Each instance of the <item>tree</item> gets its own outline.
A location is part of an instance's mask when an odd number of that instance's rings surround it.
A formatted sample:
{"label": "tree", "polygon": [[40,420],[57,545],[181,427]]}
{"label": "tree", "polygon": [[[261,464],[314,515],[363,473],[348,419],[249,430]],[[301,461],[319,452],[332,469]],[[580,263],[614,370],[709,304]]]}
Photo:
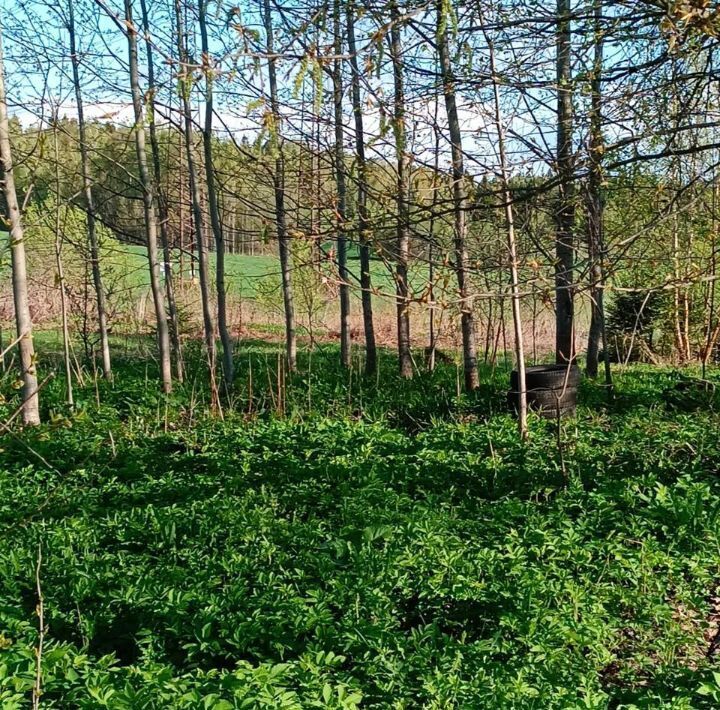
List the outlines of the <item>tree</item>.
{"label": "tree", "polygon": [[440,70],[451,145],[454,225],[455,271],[457,279],[460,303],[465,387],[467,391],[474,391],[479,386],[472,297],[470,293],[466,216],[468,209],[468,203],[466,191],[463,147],[455,93],[455,82],[450,55],[448,37],[448,13],[447,0],[438,0],[436,6],[437,31],[436,35],[438,48]]}
{"label": "tree", "polygon": [[294,371],[297,365],[297,348],[295,326],[294,303],[292,285],[292,257],[290,241],[286,225],[285,198],[285,170],[282,140],[280,136],[281,120],[279,106],[276,63],[277,59],[274,48],[274,36],[270,0],[264,0],[263,9],[263,19],[266,36],[266,47],[268,76],[270,92],[270,110],[267,115],[270,123],[271,150],[275,157],[275,164],[272,178],[274,195],[276,228],[279,250],[285,320],[286,357],[288,369]]}
{"label": "tree", "polygon": [[87,236],[96,302],[103,375],[107,380],[112,376],[111,359],[109,344],[106,299],[101,270],[96,223],[96,216],[91,169],[84,109],[84,102],[80,74],[80,58],[78,52],[74,5],[74,0],[68,0],[67,28],[69,39],[73,84],[76,104],[79,144],[82,174],[82,192],[84,196],[87,216]]}
{"label": "tree", "polygon": [[216,191],[213,149],[213,91],[214,69],[211,65],[207,27],[207,0],[199,0],[198,11],[205,80],[205,115],[202,129],[208,205],[210,220],[215,242],[217,311],[218,328],[223,350],[223,380],[226,388],[232,388],[234,377],[233,346],[228,327],[227,316],[225,276],[225,244]]}
{"label": "tree", "polygon": [[52,119],[53,143],[55,166],[54,246],[56,269],[56,279],[60,293],[61,305],[61,316],[63,343],[63,357],[66,381],[66,400],[69,407],[74,407],[74,395],[72,378],[70,333],[68,319],[67,288],[62,252],[64,244],[63,229],[61,222],[61,204],[60,200],[61,186],[58,120],[57,106],[55,107]]}
{"label": "tree", "polygon": [[335,144],[334,157],[337,194],[336,220],[337,224],[337,255],[340,283],[339,289],[340,311],[340,339],[341,363],[346,367],[350,366],[351,357],[349,272],[347,268],[347,238],[346,234],[347,200],[345,155],[343,146],[344,136],[342,52],[343,46],[341,31],[341,0],[333,0],[333,34],[335,55],[332,74],[333,90]]}
{"label": "tree", "polygon": [[134,23],[132,9],[132,0],[125,0],[125,32],[128,44],[129,72],[134,118],[134,131],[140,183],[142,192],[147,252],[150,276],[151,289],[155,310],[157,334],[162,386],[164,393],[172,392],[172,378],[169,333],[164,297],[160,284],[160,273],[157,238],[157,217],[155,199],[155,188],[147,166],[145,123],[143,107],[143,94],[140,87],[138,63],[137,30]]}
{"label": "tree", "polygon": [[518,425],[520,437],[524,440],[528,438],[527,415],[527,398],[524,345],[522,325],[519,274],[519,268],[512,194],[510,187],[507,160],[505,131],[496,62],[495,45],[484,27],[483,32],[487,41],[491,78],[493,89],[494,114],[493,118],[497,134],[500,169],[501,193],[505,214],[506,242],[510,264],[512,308],[515,342],[515,354],[518,377]]}
{"label": "tree", "polygon": [[159,217],[160,238],[163,252],[163,269],[166,291],[171,339],[177,379],[182,382],[184,378],[183,358],[180,337],[180,329],[175,294],[173,270],[168,229],[169,217],[166,198],[161,187],[162,174],[161,167],[160,150],[157,133],[155,97],[157,91],[154,66],[153,47],[150,37],[150,26],[147,8],[146,0],[140,0],[143,25],[145,37],[148,80],[147,105],[150,116],[149,127],[149,133],[153,166],[153,177],[157,195],[157,201]]}
{"label": "tree", "polygon": [[396,288],[397,334],[400,375],[405,378],[411,378],[413,374],[410,327],[410,296],[408,278],[408,265],[410,252],[409,223],[409,171],[405,119],[404,71],[401,34],[400,15],[397,2],[392,0],[390,7],[390,54],[392,66],[394,88],[393,109],[393,127],[395,142],[396,166],[396,242],[395,251],[396,267],[395,272]]}
{"label": "tree", "polygon": [[180,96],[183,122],[181,130],[184,144],[187,167],[187,174],[197,246],[199,279],[204,339],[210,380],[210,389],[213,409],[219,407],[218,389],[216,382],[216,350],[215,331],[211,307],[209,271],[208,265],[206,231],[192,141],[193,127],[190,99],[193,84],[190,70],[187,43],[182,14],[181,0],[175,0],[175,29],[179,66],[178,88]]}
{"label": "tree", "polygon": [[29,309],[27,267],[22,217],[16,191],[5,85],[5,69],[2,39],[0,35],[0,161],[2,165],[3,191],[5,199],[6,219],[10,229],[9,237],[12,266],[12,284],[20,365],[20,375],[22,382],[22,420],[25,425],[40,425],[39,397],[33,337],[33,326]]}
{"label": "tree", "polygon": [[571,37],[571,15],[570,0],[557,0],[556,62],[557,78],[557,141],[558,203],[556,214],[556,262],[555,266],[556,314],[556,362],[561,363],[572,361],[574,355],[574,233],[575,215],[574,196],[573,105]]}
{"label": "tree", "polygon": [[591,308],[591,323],[589,332],[586,359],[587,374],[591,377],[597,377],[598,371],[599,343],[601,339],[605,350],[605,369],[606,385],[611,388],[612,382],[610,368],[609,349],[606,334],[604,299],[604,261],[605,257],[604,232],[604,204],[602,192],[603,173],[602,160],[604,145],[602,126],[602,83],[603,53],[602,0],[594,0],[593,18],[594,50],[591,84],[590,130],[589,139],[589,167],[587,205],[587,231],[591,284],[590,292]]}
{"label": "tree", "polygon": [[352,101],[355,130],[355,150],[357,177],[357,227],[360,261],[360,282],[366,357],[365,362],[365,373],[372,376],[377,370],[377,354],[372,303],[372,296],[369,217],[367,208],[368,194],[367,164],[365,152],[365,135],[360,87],[360,75],[355,36],[355,7],[354,0],[348,0],[347,9],[347,26],[348,48],[350,57]]}

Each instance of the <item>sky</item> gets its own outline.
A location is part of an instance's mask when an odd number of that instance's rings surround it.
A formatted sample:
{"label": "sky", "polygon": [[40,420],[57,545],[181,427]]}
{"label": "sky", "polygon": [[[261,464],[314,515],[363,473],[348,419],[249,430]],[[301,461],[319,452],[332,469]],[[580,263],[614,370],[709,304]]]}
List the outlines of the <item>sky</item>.
{"label": "sky", "polygon": [[[543,16],[547,12],[541,3],[531,3],[523,10],[540,21],[510,36],[504,28],[490,33],[496,43],[499,72],[512,74],[515,85],[501,87],[503,121],[510,136],[508,148],[514,172],[545,172],[551,167],[555,141],[554,34]],[[38,0],[0,0],[11,110],[26,126],[48,117],[56,106],[63,116],[72,117],[77,113],[71,84],[67,33],[60,22],[64,0],[57,5]],[[210,43],[216,70],[216,130],[252,140],[257,139],[267,104],[266,58],[243,53],[242,34],[228,25],[225,6],[211,2]],[[133,121],[126,67],[127,49],[125,38],[112,19],[91,0],[76,0],[84,101],[88,118],[130,125]],[[462,78],[457,97],[468,172],[479,177],[497,172],[497,139],[492,115],[494,108],[487,79],[487,53],[482,33],[475,31],[457,36],[457,69]],[[428,13],[413,17],[420,31],[405,31],[409,136],[412,140],[411,149],[417,162],[430,163],[433,158],[436,116],[441,145],[441,166],[450,164],[444,101],[437,103],[433,77],[434,55],[422,33],[432,38],[434,17]],[[286,136],[297,139],[300,126],[307,128],[310,107],[301,105],[300,97],[312,95],[311,70],[298,85],[299,55],[313,38],[305,33],[292,43],[287,25],[297,26],[310,15],[297,3],[280,3],[283,11],[274,17],[278,29],[277,46],[291,55],[278,61]],[[364,72],[364,119],[372,153],[378,159],[393,160],[392,132],[381,133],[382,115],[391,112],[392,80],[385,50],[376,73]],[[159,51],[155,66],[161,82],[158,103],[178,107],[173,66],[165,60],[174,44],[168,3],[150,1],[152,43]],[[606,130],[611,141],[632,134],[635,119],[632,94],[608,104]],[[638,37],[607,42],[605,56],[608,67],[624,64],[631,48],[639,61],[652,54],[653,46]],[[256,46],[263,41],[257,2],[242,2],[235,20]],[[327,76],[320,115],[323,143],[333,144],[332,106]],[[591,58],[576,22],[576,76],[581,76]],[[358,24],[358,47],[366,47],[377,26],[369,16]],[[347,148],[352,149],[353,127],[350,97],[346,91],[344,103]],[[575,98],[580,119],[587,104],[587,84],[580,84]],[[463,6],[462,28],[477,23],[468,6]],[[327,56],[332,53],[331,38],[325,36],[319,51]],[[114,0],[101,0],[105,7],[120,13],[123,7]],[[192,99],[199,117],[201,99],[199,84]],[[578,120],[577,141],[580,146],[584,139],[582,120]],[[371,58],[371,53],[361,53],[361,67]],[[139,0],[135,0],[137,21],[140,15]]]}

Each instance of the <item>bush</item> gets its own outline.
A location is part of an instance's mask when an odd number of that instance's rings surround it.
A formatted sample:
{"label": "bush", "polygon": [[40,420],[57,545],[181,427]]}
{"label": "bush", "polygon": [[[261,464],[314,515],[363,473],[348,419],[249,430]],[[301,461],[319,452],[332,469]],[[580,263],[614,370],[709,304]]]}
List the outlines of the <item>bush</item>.
{"label": "bush", "polygon": [[656,292],[629,291],[616,293],[614,298],[608,305],[606,317],[608,340],[611,346],[610,358],[622,361],[628,360],[639,361],[653,360],[654,344],[657,327],[663,315],[667,298],[664,293]]}

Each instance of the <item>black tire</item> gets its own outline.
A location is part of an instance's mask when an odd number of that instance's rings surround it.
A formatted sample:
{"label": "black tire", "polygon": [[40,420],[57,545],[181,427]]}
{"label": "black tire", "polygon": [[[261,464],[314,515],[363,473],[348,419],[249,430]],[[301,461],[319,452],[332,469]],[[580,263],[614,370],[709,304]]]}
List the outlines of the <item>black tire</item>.
{"label": "black tire", "polygon": [[[545,391],[536,390],[535,393],[528,393],[528,408],[536,413],[540,416],[547,419],[555,419],[558,415],[558,406],[560,418],[565,418],[575,416],[576,408],[576,390],[568,390],[560,399],[556,399],[554,391],[543,390]],[[509,410],[516,415],[518,410],[518,393],[511,391],[507,393],[507,401]],[[538,401],[533,395],[539,392],[547,393]]]}
{"label": "black tire", "polygon": [[[556,416],[557,409],[559,408],[562,416],[566,412],[570,410],[574,412],[577,402],[577,390],[568,388],[564,392],[560,390],[537,389],[527,393],[527,403],[529,409],[543,413],[543,416]],[[517,412],[519,395],[516,391],[511,391],[507,393],[507,400],[510,410]]]}
{"label": "black tire", "polygon": [[556,410],[557,407],[564,408],[569,406],[576,407],[577,399],[577,390],[573,388],[568,388],[563,391],[559,390],[538,389],[527,392],[528,405],[535,409],[540,408]]}
{"label": "black tire", "polygon": [[[576,388],[580,382],[581,376],[581,370],[575,365],[571,365],[569,369],[566,365],[539,365],[526,368],[526,390],[541,389],[549,389]],[[517,390],[519,386],[518,372],[515,369],[511,374],[511,389]]]}

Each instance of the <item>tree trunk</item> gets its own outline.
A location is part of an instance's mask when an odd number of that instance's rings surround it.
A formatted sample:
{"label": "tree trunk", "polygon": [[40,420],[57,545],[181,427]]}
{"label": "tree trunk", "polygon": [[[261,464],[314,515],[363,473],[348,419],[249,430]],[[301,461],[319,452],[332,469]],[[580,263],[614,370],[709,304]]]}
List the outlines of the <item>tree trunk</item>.
{"label": "tree trunk", "polygon": [[[680,263],[679,224],[679,204],[673,205],[672,224],[673,256],[673,273],[674,277],[673,300],[674,307],[673,314],[677,356],[682,364],[685,360],[684,356],[686,349],[682,322],[681,305],[681,298],[679,285],[681,280]],[[680,176],[675,175],[676,186],[682,184]]]}
{"label": "tree trunk", "polygon": [[602,159],[604,144],[602,130],[602,80],[603,58],[602,11],[602,0],[594,0],[594,33],[595,37],[593,71],[591,83],[591,103],[589,157],[590,169],[588,181],[588,211],[587,222],[591,285],[590,291],[591,305],[591,320],[586,359],[587,376],[597,377],[599,366],[599,345],[601,338],[605,352],[604,358],[606,385],[612,388],[612,380],[606,333],[604,303],[604,205],[602,193]]}
{"label": "tree trunk", "polygon": [[347,267],[347,250],[346,221],[347,213],[346,170],[343,144],[344,134],[342,69],[342,59],[343,43],[341,33],[341,7],[340,0],[334,0],[333,15],[333,26],[335,58],[333,64],[333,86],[335,142],[334,151],[337,192],[337,255],[340,284],[339,290],[340,310],[340,340],[341,362],[344,367],[349,367],[351,363],[350,298],[349,273]]}
{"label": "tree trunk", "polygon": [[151,289],[154,303],[157,327],[157,335],[163,392],[172,392],[172,378],[169,333],[164,297],[160,283],[160,274],[157,239],[157,217],[155,205],[155,189],[148,168],[147,162],[143,107],[143,96],[140,88],[138,66],[137,31],[134,24],[132,12],[132,0],[125,0],[125,20],[128,45],[130,83],[135,121],[134,130],[140,182],[142,190]]}
{"label": "tree trunk", "polygon": [[209,46],[206,21],[207,5],[206,0],[199,0],[198,11],[205,78],[205,113],[203,129],[203,139],[208,205],[215,245],[217,312],[218,328],[223,350],[223,379],[226,390],[232,388],[234,377],[233,345],[228,328],[225,279],[225,241],[219,213],[218,200],[216,190],[212,138],[213,112],[213,69],[210,64]]}
{"label": "tree trunk", "polygon": [[[177,172],[179,198],[178,211],[179,224],[178,229],[179,253],[179,268],[180,272],[179,279],[181,289],[186,276],[185,267],[185,193],[184,195],[185,183],[182,173],[183,171],[183,153],[185,149],[182,125],[178,129],[178,174]],[[177,70],[182,73],[182,67]]]}
{"label": "tree trunk", "polygon": [[557,0],[557,29],[556,44],[557,58],[557,166],[559,182],[559,197],[556,215],[556,254],[555,277],[556,303],[556,361],[561,364],[570,361],[574,358],[574,305],[573,290],[574,268],[574,243],[573,235],[575,219],[573,175],[573,104],[571,49],[570,0]]}
{"label": "tree trunk", "polygon": [[155,117],[155,101],[156,85],[155,80],[152,43],[150,39],[150,31],[146,0],[140,0],[143,24],[143,30],[145,35],[148,81],[147,103],[151,118],[149,125],[149,130],[155,187],[157,191],[157,202],[160,219],[160,238],[163,252],[164,272],[172,349],[175,363],[176,377],[180,383],[184,378],[184,368],[180,337],[180,330],[175,295],[173,270],[168,229],[168,215],[167,200],[161,188],[161,169],[160,154]]}
{"label": "tree trunk", "polygon": [[403,64],[401,40],[400,15],[397,3],[393,0],[390,7],[391,29],[391,55],[394,84],[393,121],[397,167],[397,206],[396,271],[395,276],[396,284],[397,332],[400,376],[404,378],[411,378],[413,373],[410,334],[410,305],[408,275],[409,249],[409,168],[406,142]]}
{"label": "tree trunk", "polygon": [[193,220],[198,248],[198,261],[203,331],[210,378],[210,387],[213,410],[219,407],[218,389],[216,382],[216,353],[215,332],[212,314],[210,292],[210,284],[204,220],[192,142],[193,125],[190,101],[192,82],[189,76],[189,63],[182,15],[181,0],[175,0],[176,41],[180,63],[179,90],[181,99],[183,118],[183,133]]}
{"label": "tree trunk", "polygon": [[367,205],[368,193],[367,168],[365,152],[364,123],[361,103],[360,78],[354,28],[355,18],[355,9],[354,0],[349,0],[347,8],[347,31],[352,79],[352,98],[355,129],[355,142],[357,166],[357,209],[360,259],[360,281],[366,356],[365,363],[365,374],[370,375],[375,374],[377,367],[377,352],[372,305],[371,260],[369,236],[369,222]]}
{"label": "tree trunk", "polygon": [[450,58],[445,7],[445,0],[437,0],[437,38],[440,66],[451,144],[453,187],[455,267],[460,301],[465,390],[470,391],[476,390],[479,384],[475,336],[475,326],[468,274],[469,266],[467,247],[467,226],[466,222],[467,200],[462,140],[455,95],[455,81]]}
{"label": "tree trunk", "polygon": [[286,356],[288,369],[291,373],[297,369],[297,350],[295,326],[294,303],[292,285],[292,255],[289,237],[286,226],[285,201],[285,171],[282,142],[280,136],[280,116],[277,83],[276,65],[270,0],[264,0],[264,25],[266,33],[266,45],[272,121],[271,138],[271,149],[275,154],[275,166],[273,179],[276,219],[276,226],[279,250],[285,318],[286,344]]}
{"label": "tree trunk", "polygon": [[68,27],[73,81],[76,104],[83,188],[87,214],[87,233],[94,289],[96,296],[97,314],[102,362],[103,376],[107,379],[111,378],[112,374],[107,321],[106,301],[100,266],[99,248],[97,236],[95,211],[90,164],[86,134],[86,126],[84,116],[84,106],[79,72],[80,64],[77,48],[74,8],[74,0],[68,0]]}
{"label": "tree trunk", "polygon": [[20,358],[20,374],[22,381],[22,421],[27,426],[40,424],[38,387],[32,331],[32,324],[29,306],[27,272],[23,225],[15,187],[5,87],[4,62],[1,36],[0,39],[0,160],[2,166],[3,189],[7,210],[6,219],[10,229],[10,244],[12,271],[12,283],[19,354]]}
{"label": "tree trunk", "polygon": [[55,222],[54,226],[55,236],[54,245],[57,281],[60,292],[63,345],[63,357],[66,380],[66,400],[69,407],[74,407],[74,398],[71,362],[71,351],[66,286],[64,267],[62,258],[63,240],[61,220],[61,211],[60,194],[61,190],[60,161],[58,134],[58,114],[54,113],[53,120],[54,153],[55,165]]}
{"label": "tree trunk", "polygon": [[438,334],[436,326],[435,281],[436,276],[435,269],[435,226],[439,199],[440,149],[440,128],[438,122],[439,97],[436,93],[434,103],[433,131],[434,137],[433,154],[433,163],[431,183],[432,194],[428,230],[428,298],[430,304],[429,319],[429,331],[427,365],[429,371],[434,371],[436,364]]}
{"label": "tree trunk", "polygon": [[718,236],[720,232],[720,223],[718,219],[718,208],[720,204],[720,182],[714,170],[712,197],[712,217],[711,234],[710,277],[709,290],[707,302],[707,315],[705,336],[703,348],[701,354],[702,378],[706,379],[706,369],[720,334],[720,323],[715,324],[716,288],[718,245]]}
{"label": "tree trunk", "polygon": [[518,377],[518,426],[521,440],[528,439],[527,414],[527,398],[524,345],[521,314],[518,260],[514,221],[513,199],[509,184],[509,173],[507,163],[505,143],[505,135],[495,58],[494,44],[485,32],[487,42],[494,95],[495,123],[498,139],[498,150],[500,161],[500,172],[506,224],[506,234],[511,276],[511,297],[515,344],[515,354]]}

